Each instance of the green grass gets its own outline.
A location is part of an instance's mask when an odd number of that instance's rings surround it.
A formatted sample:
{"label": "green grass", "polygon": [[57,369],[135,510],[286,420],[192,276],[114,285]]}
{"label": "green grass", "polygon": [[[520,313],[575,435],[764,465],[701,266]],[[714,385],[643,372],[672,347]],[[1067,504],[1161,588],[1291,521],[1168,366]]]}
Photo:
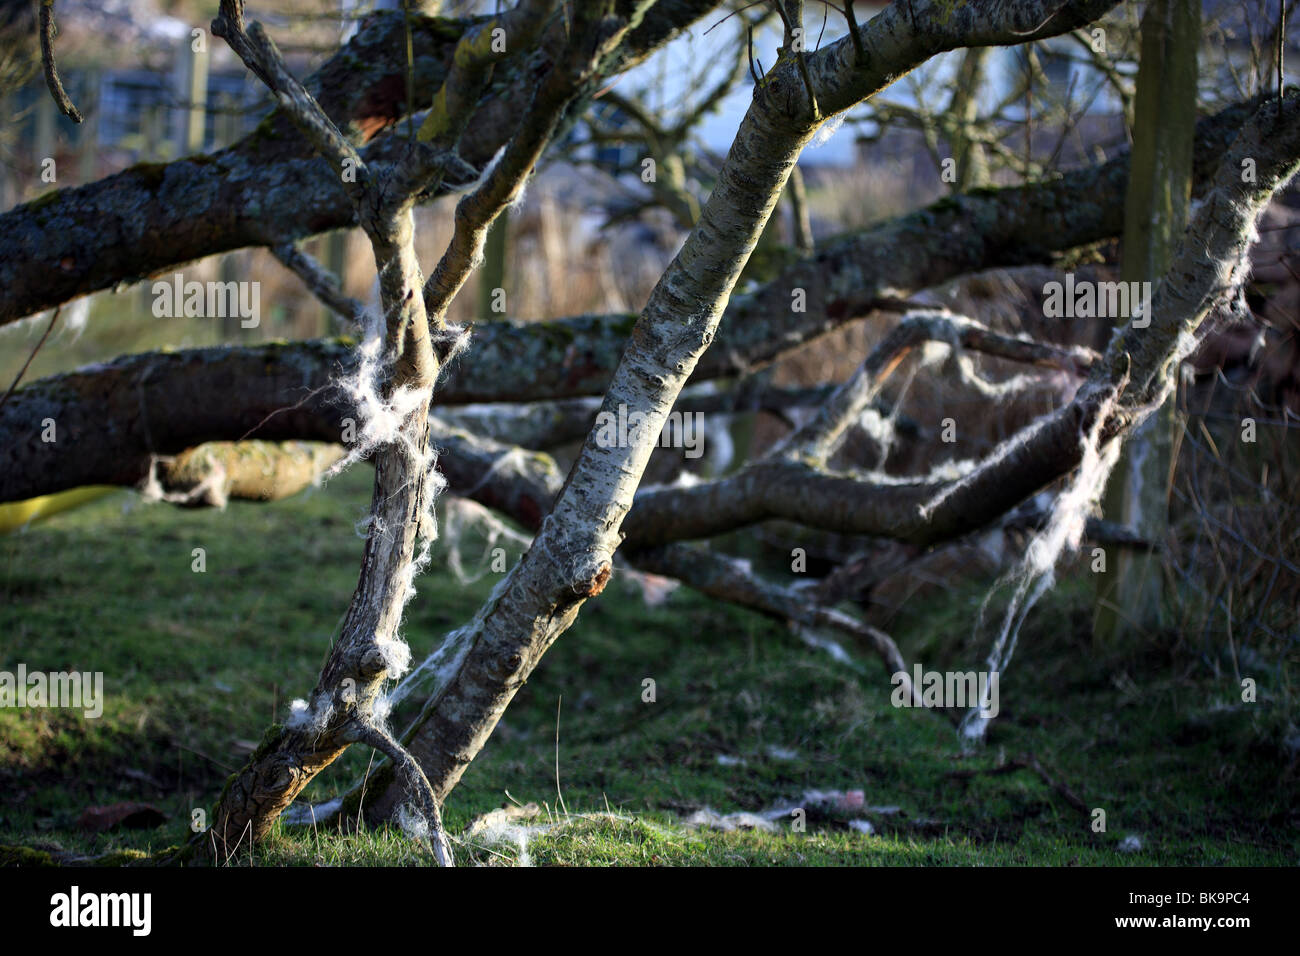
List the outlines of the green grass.
{"label": "green grass", "polygon": [[[774,623],[679,590],[662,607],[646,608],[631,582],[620,574],[546,657],[448,803],[447,818],[462,860],[497,865],[520,862],[516,842],[468,836],[471,820],[513,801],[543,805],[527,856],[538,865],[1295,864],[1300,858],[1295,802],[1297,761],[1284,745],[1296,716],[1263,678],[1259,704],[1241,706],[1237,685],[1163,643],[1103,660],[1089,638],[1090,579],[1069,577],[1034,613],[1001,689],[1002,716],[981,749],[965,754],[951,724],[936,713],[890,707],[890,684],[874,659],[856,676]],[[207,807],[289,699],[309,693],[350,596],[363,543],[353,530],[367,503],[370,472],[361,468],[324,488],[272,505],[235,504],[223,512],[177,510],[119,493],[0,541],[0,669],[103,670],[108,701],[99,720],[60,710],[0,710],[0,844],[88,853],[159,849],[186,839],[192,809]],[[974,669],[987,649],[969,637],[984,583],[972,581],[914,603],[894,625],[904,652],[932,668]],[[413,864],[428,862],[397,829],[358,833],[279,827],[243,864]],[[864,790],[867,805],[900,807],[892,814],[868,813],[875,836],[848,829],[850,814],[808,812],[806,833],[781,820],[779,833],[692,831],[682,821],[703,806],[722,814],[796,804],[812,790]],[[418,656],[471,614],[493,585],[495,574],[466,587],[437,567],[422,579],[404,631]],[[169,817],[158,830],[90,836],[75,828],[83,808],[126,800],[151,801]],[[1031,771],[953,776],[1032,752],[1055,778],[1108,816],[1104,834]],[[321,800],[351,786],[373,757],[355,747],[313,785],[309,795]],[[1142,837],[1141,852],[1120,854],[1118,844],[1127,833]],[[192,571],[194,548],[205,549],[206,572]],[[642,702],[644,679],[655,680],[656,702]]]}

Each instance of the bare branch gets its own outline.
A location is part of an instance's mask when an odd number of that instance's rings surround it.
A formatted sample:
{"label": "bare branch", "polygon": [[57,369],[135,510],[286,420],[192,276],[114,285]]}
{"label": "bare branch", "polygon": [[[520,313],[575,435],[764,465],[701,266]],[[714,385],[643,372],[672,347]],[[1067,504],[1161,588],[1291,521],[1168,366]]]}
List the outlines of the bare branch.
{"label": "bare branch", "polygon": [[454,861],[449,842],[442,824],[440,805],[426,776],[410,753],[382,727],[371,723],[357,725],[354,732],[357,741],[374,747],[391,760],[407,792],[415,802],[415,808],[430,832],[423,836],[430,848],[438,865],[446,867],[453,866]]}
{"label": "bare branch", "polygon": [[369,181],[370,171],[357,151],[303,85],[289,73],[277,48],[257,22],[245,32],[242,0],[222,0],[219,14],[211,23],[211,33],[224,39],[245,64],[272,92],[280,105],[307,137],[318,154],[330,163],[343,186],[357,204]]}
{"label": "bare branch", "polygon": [[58,72],[53,46],[56,30],[53,12],[53,0],[41,0],[39,18],[42,59],[46,83],[52,97],[62,112],[76,123],[83,123],[83,117],[67,95]]}
{"label": "bare branch", "polygon": [[629,558],[640,569],[674,578],[703,594],[755,610],[765,615],[788,621],[813,631],[833,631],[866,645],[879,657],[889,677],[901,674],[905,693],[919,702],[919,698],[908,673],[908,667],[897,645],[888,634],[843,612],[817,604],[808,589],[785,587],[758,576],[743,562],[705,549],[679,545],[631,552]]}
{"label": "bare branch", "polygon": [[805,456],[817,462],[825,462],[838,444],[846,429],[861,416],[877,397],[885,381],[910,350],[924,342],[944,342],[955,350],[968,349],[1014,361],[1060,369],[1079,374],[1090,369],[1099,356],[1089,348],[1063,347],[994,332],[967,318],[940,310],[909,312],[873,350],[855,373],[822,405],[818,415],[787,440],[787,456]]}
{"label": "bare branch", "polygon": [[468,125],[492,75],[492,67],[516,52],[529,50],[544,24],[558,6],[556,0],[520,0],[518,5],[505,13],[487,20],[466,32],[457,45],[453,58],[453,65],[433,100],[433,105],[420,126],[419,139],[441,150],[452,150]]}
{"label": "bare branch", "polygon": [[[260,133],[203,159],[185,158],[163,166],[134,167],[93,185],[59,190],[0,215],[2,242],[22,241],[23,255],[0,254],[0,324],[15,321],[80,295],[232,249],[280,244],[356,223],[356,211],[327,165],[303,155],[302,141],[279,110]],[[989,259],[1002,266],[1040,260],[1043,252],[1108,237],[1121,206],[1129,159],[1123,154],[1108,163],[1071,172],[1049,184],[1030,184],[1018,211],[1013,191],[998,191],[1002,201],[991,202],[980,194],[953,197],[956,204],[919,213],[902,226],[892,251],[881,260],[902,268],[897,252],[945,229],[961,262]],[[373,102],[382,86],[384,70],[397,68],[384,56],[392,41],[388,18],[380,17],[322,70],[323,79],[312,87],[337,124],[362,144],[373,131]],[[825,288],[813,278],[836,257],[821,249],[805,275],[790,272],[791,284],[809,289],[809,309],[798,321],[810,324],[816,316],[839,321],[860,299],[855,290],[868,284],[853,280]],[[1198,190],[1255,104],[1242,102],[1198,123],[1195,181]],[[511,132],[492,111],[481,111],[458,145],[459,157],[478,167],[490,160]],[[446,27],[425,26],[417,35],[424,63],[449,57]],[[364,150],[371,164],[399,157],[407,143],[387,134]],[[330,86],[358,55],[367,68],[354,90]],[[510,87],[518,105],[498,103],[499,112],[521,114],[531,89]],[[429,87],[429,73],[419,72],[417,94]],[[1091,236],[1061,246],[1057,235]],[[457,176],[456,189],[477,178]],[[881,290],[872,288],[866,298],[879,297]]]}
{"label": "bare branch", "polygon": [[853,7],[854,0],[844,0],[844,8],[843,12],[846,20],[854,52],[855,63],[859,65],[865,65],[866,56],[860,28]]}
{"label": "bare branch", "polygon": [[513,202],[556,129],[564,110],[595,77],[601,61],[614,50],[624,33],[615,20],[598,17],[595,6],[580,5],[572,37],[561,62],[557,62],[539,86],[526,115],[497,162],[480,185],[456,205],[454,237],[425,285],[424,294],[430,317],[442,317],[476,263],[489,228],[501,211]]}
{"label": "bare branch", "polygon": [[0,399],[0,409],[3,407],[15,390],[38,353],[49,337],[62,311],[62,305],[55,308],[43,333],[18,372],[8,389]]}
{"label": "bare branch", "polygon": [[271,248],[274,257],[300,278],[312,295],[347,323],[360,324],[364,309],[362,303],[344,294],[338,278],[298,246],[291,244],[283,244]]}

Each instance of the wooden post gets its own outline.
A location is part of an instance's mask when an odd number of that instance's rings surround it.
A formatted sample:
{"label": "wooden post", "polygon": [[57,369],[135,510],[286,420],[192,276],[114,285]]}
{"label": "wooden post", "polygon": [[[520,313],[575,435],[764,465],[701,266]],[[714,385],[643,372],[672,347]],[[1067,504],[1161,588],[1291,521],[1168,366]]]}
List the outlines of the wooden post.
{"label": "wooden post", "polygon": [[209,64],[208,50],[205,43],[201,50],[194,50],[196,41],[187,36],[181,41],[175,73],[177,99],[184,106],[177,119],[177,155],[189,155],[202,151],[205,139],[205,129],[207,109],[207,87]]}
{"label": "wooden post", "polygon": [[964,51],[955,81],[955,88],[949,111],[957,125],[952,144],[957,176],[956,192],[964,192],[986,185],[989,173],[987,159],[983,145],[969,137],[970,128],[978,118],[979,100],[989,53],[989,47],[972,47]]}
{"label": "wooden post", "polygon": [[[1186,225],[1189,210],[1196,109],[1200,0],[1151,0],[1142,19],[1140,63],[1137,85],[1131,173],[1126,199],[1121,281],[1157,283],[1164,273]],[[1152,541],[1163,542],[1168,530],[1168,492],[1174,431],[1177,424],[1176,403],[1172,398],[1150,418],[1125,447],[1112,477],[1104,505],[1106,516],[1129,527]],[[1161,625],[1163,605],[1162,556],[1111,548],[1098,582],[1093,638],[1100,647]]]}
{"label": "wooden post", "polygon": [[[17,203],[17,198],[12,189],[11,182],[14,177],[7,175],[0,175],[0,209],[8,209]],[[4,90],[0,88],[0,123],[8,126],[13,122],[10,111],[11,107],[9,97]]]}
{"label": "wooden post", "polygon": [[167,161],[172,141],[167,133],[164,107],[158,103],[144,108],[141,122],[142,146],[140,152],[140,158],[145,161],[154,162]]}
{"label": "wooden post", "polygon": [[[237,250],[224,254],[219,261],[219,280],[223,283],[238,282],[245,278],[248,260],[247,251]],[[250,330],[243,328],[241,318],[237,315],[227,315],[219,320],[220,343],[239,342],[250,338]],[[262,323],[268,322],[268,316],[262,315]]]}

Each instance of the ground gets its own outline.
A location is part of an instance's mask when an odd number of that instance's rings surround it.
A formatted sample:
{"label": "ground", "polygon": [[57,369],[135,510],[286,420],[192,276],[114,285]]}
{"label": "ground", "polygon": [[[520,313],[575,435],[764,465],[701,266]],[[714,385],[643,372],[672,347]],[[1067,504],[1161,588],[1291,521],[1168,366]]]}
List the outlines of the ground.
{"label": "ground", "polygon": [[[781,624],[707,601],[683,588],[657,607],[646,607],[635,584],[621,573],[549,653],[448,802],[447,817],[462,862],[521,863],[518,842],[468,834],[472,819],[513,802],[542,806],[525,859],[537,865],[1294,864],[1300,861],[1294,716],[1281,689],[1286,672],[1263,675],[1258,703],[1243,705],[1237,682],[1175,639],[1117,656],[1095,654],[1089,633],[1090,580],[1070,575],[1033,615],[1001,688],[1002,715],[983,747],[967,753],[949,721],[931,711],[894,709],[883,668],[859,648],[860,674],[807,646]],[[100,720],[58,710],[0,710],[0,846],[0,863],[39,859],[11,847],[91,853],[160,849],[188,837],[192,808],[210,807],[224,782],[291,698],[308,695],[355,582],[363,542],[353,529],[367,505],[370,473],[363,466],[322,488],[270,506],[235,502],[225,512],[176,510],[121,491],[0,540],[0,669],[103,670],[108,704]],[[892,627],[905,653],[931,668],[976,669],[987,649],[969,633],[986,582],[970,581],[915,602]],[[398,830],[353,834],[282,827],[241,864],[402,864],[426,861]],[[471,614],[495,581],[493,573],[466,587],[439,565],[421,579],[405,631],[418,657]],[[805,833],[780,818],[777,833],[694,830],[685,821],[705,806],[720,814],[799,805],[810,791],[863,791],[867,811],[808,811]],[[87,835],[75,825],[84,808],[130,800],[151,802],[168,816],[158,829]],[[983,773],[1029,753],[1088,807],[1106,810],[1106,832],[1030,770]],[[355,747],[309,791],[319,800],[351,785],[373,756]],[[853,818],[871,820],[874,836],[848,827]],[[655,680],[656,702],[642,701],[644,679]],[[193,571],[195,548],[204,548],[205,572]],[[1120,850],[1128,836],[1141,842],[1137,851]]]}

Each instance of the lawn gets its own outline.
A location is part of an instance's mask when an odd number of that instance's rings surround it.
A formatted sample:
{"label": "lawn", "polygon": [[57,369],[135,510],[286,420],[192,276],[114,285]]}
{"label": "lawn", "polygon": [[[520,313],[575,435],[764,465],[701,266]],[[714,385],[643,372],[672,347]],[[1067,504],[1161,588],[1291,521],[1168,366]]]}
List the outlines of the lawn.
{"label": "lawn", "polygon": [[[1294,864],[1300,861],[1295,714],[1286,669],[1260,672],[1258,702],[1244,705],[1234,677],[1170,638],[1108,656],[1095,653],[1090,634],[1091,583],[1083,567],[1034,611],[1001,687],[1002,714],[982,746],[966,750],[950,722],[935,712],[893,708],[887,676],[861,648],[861,670],[846,667],[775,622],[708,601],[684,588],[650,608],[636,580],[621,573],[545,658],[449,801],[445,814],[462,862],[547,865]],[[207,807],[291,699],[308,695],[347,605],[363,544],[354,529],[368,502],[370,472],[361,467],[323,487],[271,506],[235,502],[225,512],[175,509],[119,491],[0,540],[0,669],[103,671],[107,698],[102,718],[54,709],[0,709],[0,846],[0,862],[40,861],[44,851],[150,853],[188,838],[192,810]],[[979,668],[987,648],[969,633],[987,582],[967,581],[915,604],[893,626],[905,654],[933,669]],[[358,833],[279,825],[272,838],[233,864],[422,864],[428,861],[396,828]],[[498,577],[490,572],[465,585],[437,562],[421,580],[404,630],[418,657],[471,615]],[[147,801],[167,816],[157,828],[89,834],[76,825],[84,809],[123,801]],[[356,746],[314,783],[308,794],[319,801],[349,788],[375,757]],[[801,807],[803,815],[773,814],[773,831],[698,827],[699,814],[759,813]],[[1085,813],[1032,769],[1007,769],[1032,753],[1049,778],[1084,802]],[[537,813],[500,826],[484,813],[532,803]],[[819,802],[810,791],[849,793],[845,802]],[[478,541],[462,541],[467,564],[479,562]],[[1095,808],[1105,810],[1105,832],[1093,831]],[[645,679],[654,680],[655,701],[642,700]]]}

